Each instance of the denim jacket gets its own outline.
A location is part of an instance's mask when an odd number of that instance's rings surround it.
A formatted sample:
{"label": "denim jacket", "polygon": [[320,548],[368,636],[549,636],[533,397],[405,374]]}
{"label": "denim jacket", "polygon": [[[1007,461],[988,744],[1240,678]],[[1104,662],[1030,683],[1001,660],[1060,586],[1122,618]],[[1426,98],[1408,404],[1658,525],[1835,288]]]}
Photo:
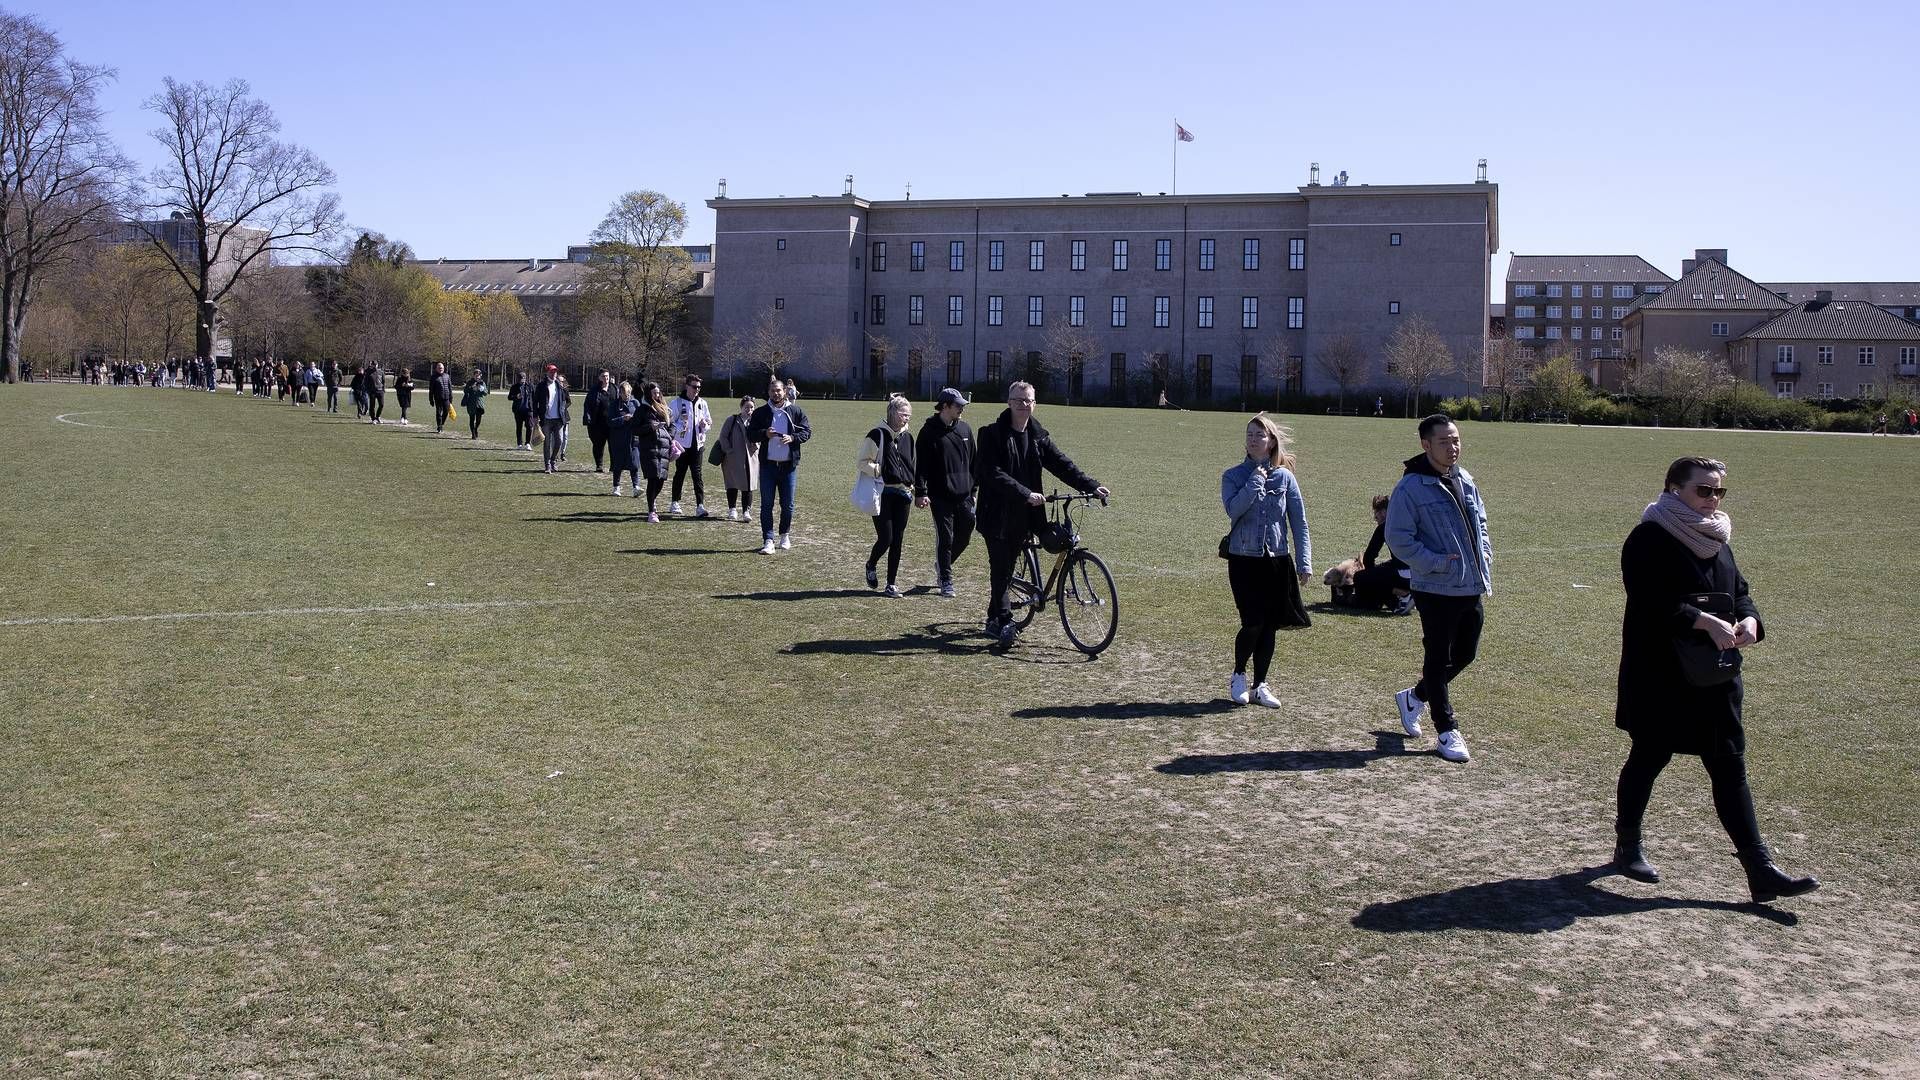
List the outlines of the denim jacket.
{"label": "denim jacket", "polygon": [[1272,468],[1265,473],[1263,480],[1256,480],[1256,463],[1250,458],[1223,473],[1221,485],[1222,503],[1231,521],[1227,550],[1230,555],[1257,557],[1266,556],[1289,557],[1288,532],[1295,538],[1291,554],[1298,574],[1311,573],[1311,547],[1303,500],[1295,476],[1287,468]]}
{"label": "denim jacket", "polygon": [[1438,475],[1422,456],[1408,462],[1406,472],[1393,491],[1387,515],[1386,537],[1393,554],[1410,566],[1412,590],[1438,595],[1471,596],[1492,593],[1491,574],[1492,551],[1482,499],[1472,476],[1456,464],[1454,468],[1466,496],[1464,507],[1456,498],[1445,479]]}

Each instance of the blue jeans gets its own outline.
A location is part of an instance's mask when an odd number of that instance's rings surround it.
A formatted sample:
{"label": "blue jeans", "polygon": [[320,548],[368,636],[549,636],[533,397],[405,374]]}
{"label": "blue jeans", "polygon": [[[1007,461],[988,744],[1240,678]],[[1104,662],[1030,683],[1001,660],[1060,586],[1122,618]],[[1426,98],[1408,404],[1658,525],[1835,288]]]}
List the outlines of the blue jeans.
{"label": "blue jeans", "polygon": [[760,519],[764,540],[771,542],[775,537],[773,510],[776,495],[780,504],[779,535],[790,533],[796,490],[797,470],[792,462],[767,460],[760,464],[760,487],[762,492]]}

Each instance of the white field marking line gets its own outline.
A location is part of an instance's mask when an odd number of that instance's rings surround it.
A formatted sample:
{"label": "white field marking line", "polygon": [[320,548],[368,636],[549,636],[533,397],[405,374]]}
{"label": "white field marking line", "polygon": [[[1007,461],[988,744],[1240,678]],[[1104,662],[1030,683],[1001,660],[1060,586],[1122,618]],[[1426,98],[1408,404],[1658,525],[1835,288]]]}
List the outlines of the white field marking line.
{"label": "white field marking line", "polygon": [[88,423],[70,418],[75,416],[94,415],[109,410],[85,410],[56,415],[53,419],[57,422],[78,426],[103,430],[154,433],[164,433],[157,429],[132,428]]}
{"label": "white field marking line", "polygon": [[315,607],[88,616],[52,616],[0,619],[0,627],[103,624],[323,615],[403,614],[424,612],[567,606],[587,603],[578,599],[553,600],[512,600],[376,605],[356,607]]}

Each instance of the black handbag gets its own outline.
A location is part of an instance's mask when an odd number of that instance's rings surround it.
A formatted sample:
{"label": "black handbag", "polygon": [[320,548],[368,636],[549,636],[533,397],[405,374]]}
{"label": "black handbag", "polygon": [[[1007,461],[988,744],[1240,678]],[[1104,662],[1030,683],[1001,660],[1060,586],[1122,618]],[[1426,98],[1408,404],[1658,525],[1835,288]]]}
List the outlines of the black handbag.
{"label": "black handbag", "polygon": [[[1698,687],[1710,687],[1728,683],[1740,675],[1743,657],[1738,649],[1720,649],[1704,631],[1694,630],[1687,637],[1675,640],[1675,648],[1683,676],[1689,684]],[[1706,613],[1730,620],[1733,615],[1733,596],[1725,592],[1693,593],[1686,598],[1688,603]]]}

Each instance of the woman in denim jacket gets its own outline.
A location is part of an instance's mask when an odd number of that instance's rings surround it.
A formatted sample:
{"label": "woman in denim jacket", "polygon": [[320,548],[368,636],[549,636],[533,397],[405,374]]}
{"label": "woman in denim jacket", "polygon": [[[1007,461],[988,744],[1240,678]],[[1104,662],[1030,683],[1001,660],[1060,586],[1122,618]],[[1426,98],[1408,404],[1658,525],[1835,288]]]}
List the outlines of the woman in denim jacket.
{"label": "woman in denim jacket", "polygon": [[[1228,563],[1228,577],[1241,625],[1235,640],[1235,670],[1230,680],[1230,695],[1236,704],[1256,703],[1274,709],[1281,704],[1266,682],[1278,628],[1311,625],[1301,599],[1300,586],[1311,577],[1311,547],[1303,500],[1293,472],[1289,433],[1262,412],[1247,425],[1245,437],[1246,460],[1223,473],[1221,498],[1232,525],[1221,550]],[[1253,687],[1249,690],[1246,666],[1253,660]]]}

